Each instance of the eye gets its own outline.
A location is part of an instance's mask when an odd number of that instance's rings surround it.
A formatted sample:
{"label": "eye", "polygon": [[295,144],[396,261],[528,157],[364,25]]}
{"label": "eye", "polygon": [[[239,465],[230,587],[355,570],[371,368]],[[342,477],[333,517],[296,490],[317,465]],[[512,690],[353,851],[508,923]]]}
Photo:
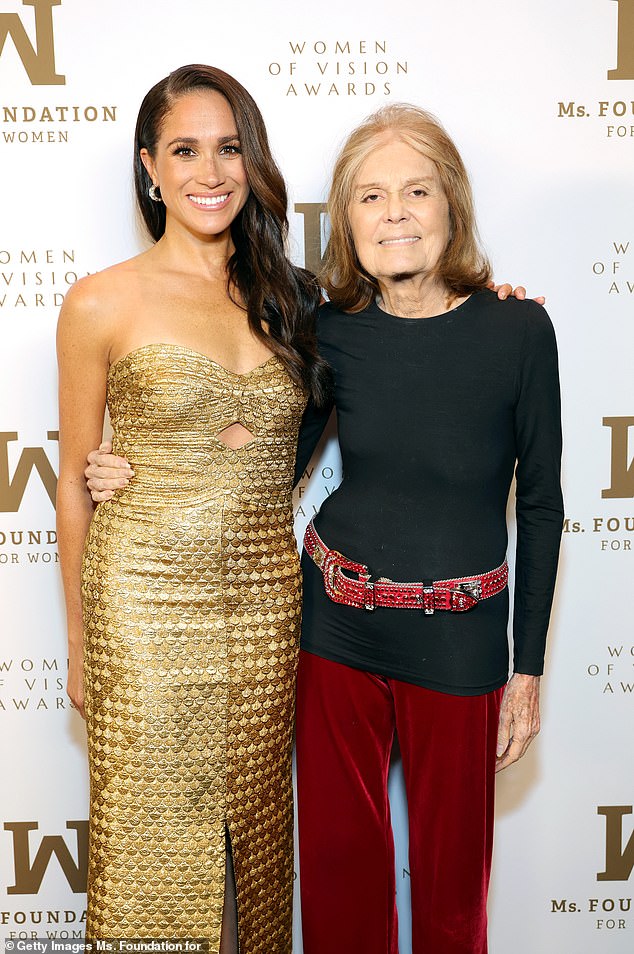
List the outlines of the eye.
{"label": "eye", "polygon": [[427,191],[424,189],[419,187],[411,190],[410,194],[415,197],[422,197],[428,195]]}
{"label": "eye", "polygon": [[367,203],[373,203],[380,198],[380,195],[376,193],[369,193],[362,198],[362,202]]}
{"label": "eye", "polygon": [[222,146],[220,151],[221,155],[237,156],[242,154],[241,147],[239,143],[229,143]]}
{"label": "eye", "polygon": [[173,155],[179,156],[190,157],[194,155],[194,150],[189,146],[185,145],[181,145],[175,147],[173,151]]}

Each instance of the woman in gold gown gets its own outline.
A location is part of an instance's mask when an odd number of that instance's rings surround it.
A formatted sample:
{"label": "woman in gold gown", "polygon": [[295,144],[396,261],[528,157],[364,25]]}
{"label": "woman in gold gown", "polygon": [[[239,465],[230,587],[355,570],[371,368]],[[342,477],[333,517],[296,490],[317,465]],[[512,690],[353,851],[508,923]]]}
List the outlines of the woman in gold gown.
{"label": "woman in gold gown", "polygon": [[[210,67],[192,66],[175,71],[149,91],[140,109],[135,140],[135,181],[138,205],[155,243],[146,253],[76,283],[63,305],[58,332],[61,458],[58,497],[58,528],[69,632],[69,696],[87,720],[91,791],[87,934],[91,938],[204,938],[212,951],[244,954],[284,954],[291,951],[292,846],[291,739],[300,598],[299,565],[292,524],[291,491],[298,428],[307,399],[322,401],[328,375],[314,348],[313,323],[319,292],[313,281],[285,258],[286,198],[283,180],[272,159],[261,115],[247,91],[229,75]],[[106,403],[113,423],[115,448],[134,468],[135,480],[94,512],[83,478],[86,453],[99,442]]]}

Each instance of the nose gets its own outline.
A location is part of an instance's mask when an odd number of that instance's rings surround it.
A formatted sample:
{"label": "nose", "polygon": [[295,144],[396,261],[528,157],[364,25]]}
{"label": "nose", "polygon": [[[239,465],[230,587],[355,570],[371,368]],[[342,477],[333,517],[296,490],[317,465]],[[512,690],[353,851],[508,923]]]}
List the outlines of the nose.
{"label": "nose", "polygon": [[222,161],[219,156],[213,155],[213,156],[201,159],[197,173],[197,179],[201,184],[211,188],[215,188],[223,182],[225,177]]}
{"label": "nose", "polygon": [[387,221],[393,224],[406,220],[409,216],[409,211],[401,193],[388,193],[385,209],[385,217]]}

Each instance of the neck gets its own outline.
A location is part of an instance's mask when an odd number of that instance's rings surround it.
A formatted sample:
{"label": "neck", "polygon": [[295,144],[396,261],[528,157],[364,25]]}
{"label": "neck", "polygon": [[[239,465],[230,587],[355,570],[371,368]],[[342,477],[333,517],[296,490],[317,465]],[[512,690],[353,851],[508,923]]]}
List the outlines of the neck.
{"label": "neck", "polygon": [[460,300],[441,282],[432,275],[416,275],[396,280],[378,279],[381,298],[379,305],[386,311],[398,317],[415,318],[423,318],[445,313],[453,308]]}
{"label": "neck", "polygon": [[156,253],[164,260],[165,264],[179,271],[203,275],[210,278],[226,280],[227,262],[235,250],[229,229],[219,235],[198,235],[187,230],[171,226],[168,220],[164,234],[154,247]]}

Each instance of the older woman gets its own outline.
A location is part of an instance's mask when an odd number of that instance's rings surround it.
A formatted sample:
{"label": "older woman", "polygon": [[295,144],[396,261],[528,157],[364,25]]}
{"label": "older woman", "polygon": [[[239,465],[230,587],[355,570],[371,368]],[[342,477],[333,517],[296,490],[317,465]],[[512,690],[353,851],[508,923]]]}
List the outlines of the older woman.
{"label": "older woman", "polygon": [[[345,479],[307,531],[304,559],[303,634],[298,683],[297,750],[304,954],[395,954],[397,947],[393,846],[387,791],[388,766],[395,733],[399,738],[408,793],[414,953],[479,954],[486,951],[486,900],[492,848],[494,772],[519,758],[539,728],[538,691],[562,522],[559,464],[561,446],[556,347],[549,318],[536,303],[500,299],[487,289],[491,271],[477,244],[471,191],[462,161],[445,131],[429,114],[410,106],[391,106],[373,115],[350,136],[336,165],[329,205],[332,226],[323,279],[331,301],[321,308],[319,347],[331,366]],[[516,463],[518,532],[514,626],[514,674],[508,683],[506,528],[506,503]],[[125,459],[110,456],[104,444],[87,471],[94,500],[105,500],[128,481]],[[301,477],[331,410],[309,407],[302,425],[295,475]]]}
{"label": "older woman", "polygon": [[[431,115],[408,105],[381,109],[351,134],[336,163],[329,203],[332,231],[325,262],[324,283],[330,299],[320,312],[319,349],[334,370],[334,393],[344,477],[305,535],[302,650],[298,676],[297,751],[304,954],[391,954],[397,950],[393,845],[387,790],[388,766],[395,733],[399,741],[407,790],[414,954],[481,954],[486,951],[486,902],[491,860],[495,772],[520,758],[539,727],[538,693],[563,520],[559,475],[561,444],[556,343],[548,315],[534,302],[498,299],[487,287],[490,269],[477,244],[472,198],[467,175],[454,143]],[[515,579],[513,676],[508,680],[507,497],[516,471],[517,545]],[[324,424],[324,412],[305,417],[297,465],[300,474]]]}

